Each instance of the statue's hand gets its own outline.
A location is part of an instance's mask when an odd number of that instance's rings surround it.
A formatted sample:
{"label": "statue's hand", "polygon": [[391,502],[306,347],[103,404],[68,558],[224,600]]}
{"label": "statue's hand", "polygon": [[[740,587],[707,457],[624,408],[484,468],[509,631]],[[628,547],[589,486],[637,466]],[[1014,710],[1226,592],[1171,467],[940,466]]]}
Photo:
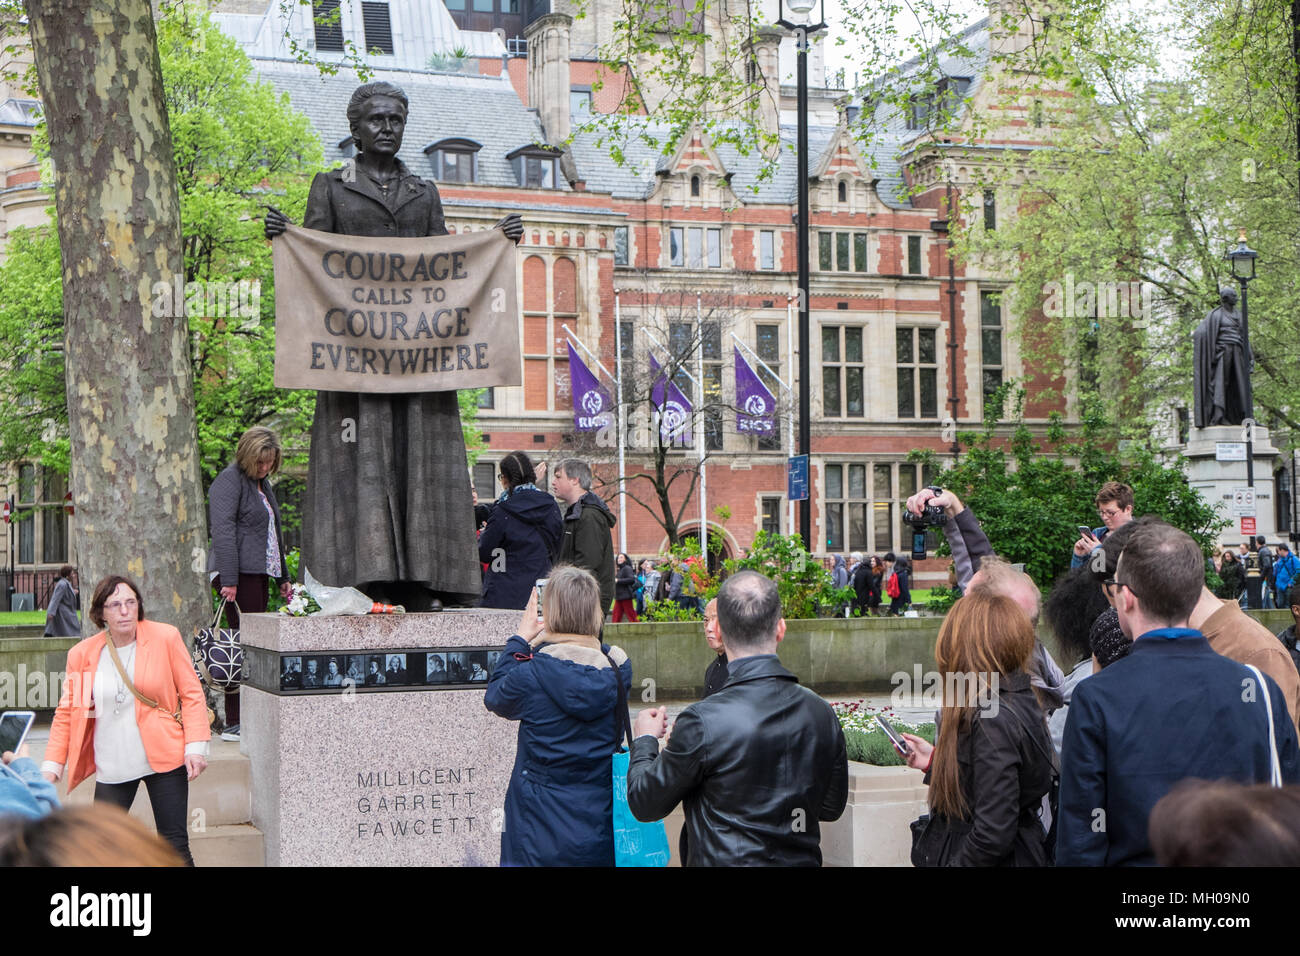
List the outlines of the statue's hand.
{"label": "statue's hand", "polygon": [[270,205],[266,206],[267,212],[264,218],[264,234],[267,239],[271,240],[284,233],[290,222],[288,218],[281,211]]}
{"label": "statue's hand", "polygon": [[511,214],[506,216],[496,223],[494,227],[502,230],[506,236],[517,244],[522,239],[524,232],[524,227],[521,216],[517,214]]}

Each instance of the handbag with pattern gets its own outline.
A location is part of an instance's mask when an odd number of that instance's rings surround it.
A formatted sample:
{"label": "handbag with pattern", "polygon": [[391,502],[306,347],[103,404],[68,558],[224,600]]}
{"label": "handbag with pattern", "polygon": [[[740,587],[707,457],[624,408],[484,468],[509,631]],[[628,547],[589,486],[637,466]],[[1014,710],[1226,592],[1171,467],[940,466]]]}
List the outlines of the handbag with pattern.
{"label": "handbag with pattern", "polygon": [[[210,627],[199,629],[195,637],[195,647],[209,678],[210,686],[229,692],[238,691],[241,682],[243,657],[238,630],[219,626],[228,600],[222,598]],[[234,607],[239,610],[238,603]]]}

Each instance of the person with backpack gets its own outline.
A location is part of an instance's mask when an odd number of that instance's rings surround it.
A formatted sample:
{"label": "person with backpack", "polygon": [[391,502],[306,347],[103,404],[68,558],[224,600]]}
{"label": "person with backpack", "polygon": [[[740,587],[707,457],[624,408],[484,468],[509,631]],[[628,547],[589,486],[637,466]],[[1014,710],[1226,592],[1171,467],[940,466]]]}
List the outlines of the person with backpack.
{"label": "person with backpack", "polygon": [[885,588],[885,592],[891,599],[889,610],[890,616],[901,616],[910,606],[910,565],[908,559],[904,556],[895,557],[891,551],[885,558],[887,566],[892,562],[892,569],[887,571]]}
{"label": "person with backpack", "polygon": [[1262,595],[1262,609],[1273,609],[1276,605],[1274,592],[1275,584],[1273,567],[1275,558],[1272,549],[1267,546],[1263,535],[1258,535],[1256,539],[1263,582]]}
{"label": "person with backpack", "polygon": [[877,560],[874,555],[868,560],[860,560],[853,573],[852,582],[855,593],[854,607],[861,616],[866,616],[873,613],[873,609],[880,604],[879,579],[878,575],[875,571]]}

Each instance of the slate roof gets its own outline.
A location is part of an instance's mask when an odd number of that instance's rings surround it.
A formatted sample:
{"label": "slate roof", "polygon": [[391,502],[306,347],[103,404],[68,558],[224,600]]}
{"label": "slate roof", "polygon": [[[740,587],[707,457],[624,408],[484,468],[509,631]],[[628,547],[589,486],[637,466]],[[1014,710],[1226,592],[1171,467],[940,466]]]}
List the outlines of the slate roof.
{"label": "slate roof", "polygon": [[0,104],[0,124],[7,125],[36,127],[41,115],[41,107],[39,101],[28,99],[10,98]]}
{"label": "slate roof", "polygon": [[[883,202],[896,208],[912,208],[905,194],[907,189],[898,157],[925,131],[907,130],[907,115],[891,104],[882,104],[873,111],[862,109],[857,122],[870,130],[870,141],[864,152],[880,177],[878,192]],[[977,94],[989,65],[989,20],[985,17],[959,34],[931,49],[936,57],[937,72],[943,76],[972,78],[966,94],[969,98]],[[920,75],[924,58],[918,56],[899,65],[898,75],[904,78]],[[857,91],[856,98],[863,104],[869,103],[873,87],[867,83]],[[971,50],[970,56],[958,55],[952,48],[958,44]]]}
{"label": "slate roof", "polygon": [[[586,182],[589,191],[610,192],[615,198],[644,199],[654,191],[658,170],[667,170],[672,160],[672,154],[664,158],[658,150],[637,138],[621,145],[629,162],[621,168],[608,157],[607,147],[598,146],[599,135],[595,133],[579,133],[573,138],[572,153],[579,174]],[[731,187],[742,203],[792,204],[797,201],[795,144],[797,139],[796,126],[781,126],[780,133],[782,146],[781,161],[771,179],[760,182],[758,176],[764,159],[756,150],[745,156],[729,144],[712,144],[727,172],[732,174]],[[809,169],[813,168],[817,158],[828,145],[835,131],[834,127],[809,125]],[[645,122],[645,129],[661,141],[667,136],[668,125]]]}
{"label": "slate roof", "polygon": [[[434,178],[429,158],[422,152],[426,147],[448,138],[467,138],[483,144],[476,157],[478,184],[515,187],[520,184],[506,156],[521,147],[543,142],[543,130],[535,113],[523,106],[508,78],[432,71],[373,71],[368,82],[392,81],[406,92],[411,105],[400,158],[420,177]],[[322,76],[315,67],[290,61],[253,58],[251,62],[261,78],[289,96],[293,107],[308,118],[322,138],[327,166],[335,166],[345,158],[337,145],[350,136],[345,111],[353,90],[361,83],[353,71],[341,71],[333,76]],[[570,189],[561,176],[560,192]]]}

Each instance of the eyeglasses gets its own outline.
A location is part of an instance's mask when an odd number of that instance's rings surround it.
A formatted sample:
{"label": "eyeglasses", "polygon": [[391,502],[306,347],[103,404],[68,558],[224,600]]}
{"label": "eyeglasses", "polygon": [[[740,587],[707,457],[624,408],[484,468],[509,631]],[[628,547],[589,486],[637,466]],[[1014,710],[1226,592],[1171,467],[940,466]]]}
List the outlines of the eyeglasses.
{"label": "eyeglasses", "polygon": [[124,601],[108,603],[104,606],[104,610],[112,612],[122,609],[129,611],[136,609],[138,606],[138,601],[135,599],[129,599]]}
{"label": "eyeglasses", "polygon": [[1121,509],[1113,509],[1109,510],[1103,509],[1098,509],[1098,513],[1103,519],[1112,518],[1121,513]]}
{"label": "eyeglasses", "polygon": [[1140,597],[1127,582],[1118,582],[1114,577],[1104,579],[1101,583],[1108,592],[1110,588],[1123,587],[1127,588],[1134,597]]}

